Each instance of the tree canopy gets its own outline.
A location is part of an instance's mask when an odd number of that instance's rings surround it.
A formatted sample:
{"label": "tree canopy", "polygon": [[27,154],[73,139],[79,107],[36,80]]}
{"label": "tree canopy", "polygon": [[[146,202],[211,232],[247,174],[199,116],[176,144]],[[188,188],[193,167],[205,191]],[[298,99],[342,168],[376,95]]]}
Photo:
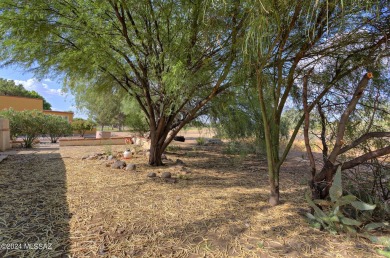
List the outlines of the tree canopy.
{"label": "tree canopy", "polygon": [[240,10],[239,1],[227,1],[228,5],[220,5],[213,2],[201,0],[193,1],[118,1],[114,0],[97,2],[76,0],[71,2],[67,1],[17,1],[7,0],[0,3],[0,44],[4,47],[0,52],[0,58],[6,63],[17,63],[31,68],[39,74],[45,74],[49,72],[65,74],[69,88],[77,88],[81,81],[87,81],[89,86],[98,85],[113,87],[114,83],[122,88],[136,100],[148,119],[152,141],[150,164],[161,165],[161,154],[182,127],[203,112],[210,100],[231,86],[229,82],[230,69],[233,65],[245,13]]}
{"label": "tree canopy", "polygon": [[12,80],[8,80],[0,78],[0,95],[12,96],[16,96],[34,98],[38,98],[43,100],[43,109],[46,110],[51,110],[51,104],[47,102],[44,98],[35,91],[29,91],[24,88],[23,85],[19,84],[18,85]]}

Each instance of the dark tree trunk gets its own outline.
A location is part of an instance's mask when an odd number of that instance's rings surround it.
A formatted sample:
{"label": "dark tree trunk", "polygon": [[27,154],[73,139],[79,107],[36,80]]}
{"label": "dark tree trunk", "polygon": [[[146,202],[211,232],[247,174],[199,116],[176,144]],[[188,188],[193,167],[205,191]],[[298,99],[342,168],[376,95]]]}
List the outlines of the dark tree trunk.
{"label": "dark tree trunk", "polygon": [[165,117],[162,117],[158,122],[156,127],[155,128],[152,124],[150,127],[150,146],[149,165],[156,166],[160,166],[164,165],[161,157],[167,146],[167,137],[170,130],[170,122],[164,122],[169,120]]}
{"label": "dark tree trunk", "polygon": [[163,150],[161,145],[159,144],[151,144],[150,149],[149,164],[153,166],[161,166],[163,165],[162,158]]}

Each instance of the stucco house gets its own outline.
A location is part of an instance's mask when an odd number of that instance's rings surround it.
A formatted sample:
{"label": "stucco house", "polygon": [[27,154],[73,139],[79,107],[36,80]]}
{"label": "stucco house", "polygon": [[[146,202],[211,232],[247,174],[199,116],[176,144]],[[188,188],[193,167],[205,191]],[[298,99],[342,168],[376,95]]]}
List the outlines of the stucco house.
{"label": "stucco house", "polygon": [[48,110],[43,110],[43,101],[42,99],[22,97],[16,96],[0,96],[0,110],[12,108],[16,111],[31,110],[39,110],[46,114],[60,116],[62,117],[71,123],[73,120],[73,112],[58,111]]}

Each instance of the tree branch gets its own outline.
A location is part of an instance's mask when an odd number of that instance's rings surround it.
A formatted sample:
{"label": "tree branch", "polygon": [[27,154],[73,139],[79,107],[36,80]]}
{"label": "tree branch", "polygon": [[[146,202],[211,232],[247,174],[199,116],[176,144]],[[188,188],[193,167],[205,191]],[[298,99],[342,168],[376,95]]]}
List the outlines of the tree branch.
{"label": "tree branch", "polygon": [[370,132],[363,135],[351,143],[351,144],[344,147],[339,150],[338,155],[342,154],[357,146],[363,142],[369,139],[373,138],[377,138],[390,137],[390,132]]}

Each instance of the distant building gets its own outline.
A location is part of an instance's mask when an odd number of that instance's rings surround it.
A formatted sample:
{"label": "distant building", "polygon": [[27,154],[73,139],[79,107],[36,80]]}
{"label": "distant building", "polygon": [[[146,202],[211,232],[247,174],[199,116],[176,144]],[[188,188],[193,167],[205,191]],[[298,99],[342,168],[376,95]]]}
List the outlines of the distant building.
{"label": "distant building", "polygon": [[0,110],[12,108],[16,111],[33,110],[39,110],[46,114],[60,116],[62,117],[71,123],[73,120],[73,112],[58,111],[48,110],[43,110],[43,100],[41,99],[35,98],[31,98],[15,96],[0,96]]}

